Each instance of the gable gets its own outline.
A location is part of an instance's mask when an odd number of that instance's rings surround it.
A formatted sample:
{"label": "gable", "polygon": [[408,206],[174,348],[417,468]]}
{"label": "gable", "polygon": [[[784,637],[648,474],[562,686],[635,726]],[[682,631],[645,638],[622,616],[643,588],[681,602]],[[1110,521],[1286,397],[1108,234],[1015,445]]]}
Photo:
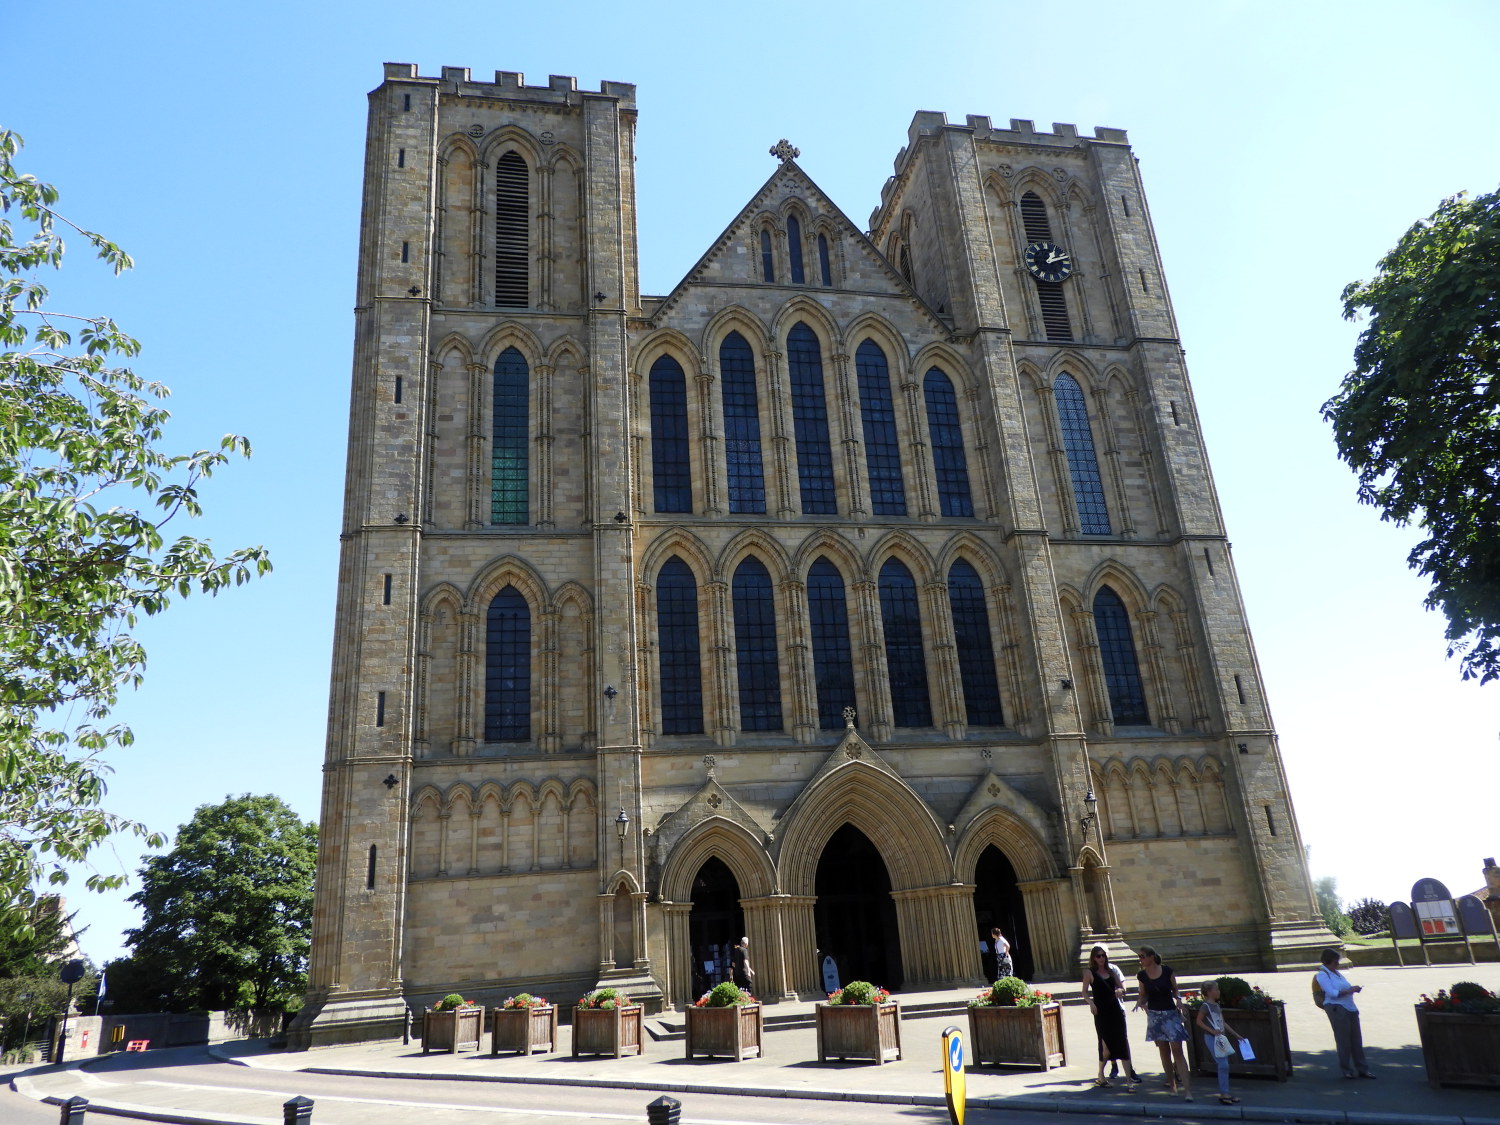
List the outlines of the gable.
{"label": "gable", "polygon": [[[741,287],[776,291],[782,300],[788,288],[813,293],[853,290],[866,297],[888,297],[911,306],[938,331],[947,331],[944,324],[858,228],[791,159],[777,169],[649,318],[655,324],[661,324],[685,304],[694,289]],[[801,226],[803,254],[803,282],[792,282],[787,231],[793,216]],[[822,285],[818,235],[827,238],[832,286]],[[765,281],[761,231],[770,234],[774,282]]]}

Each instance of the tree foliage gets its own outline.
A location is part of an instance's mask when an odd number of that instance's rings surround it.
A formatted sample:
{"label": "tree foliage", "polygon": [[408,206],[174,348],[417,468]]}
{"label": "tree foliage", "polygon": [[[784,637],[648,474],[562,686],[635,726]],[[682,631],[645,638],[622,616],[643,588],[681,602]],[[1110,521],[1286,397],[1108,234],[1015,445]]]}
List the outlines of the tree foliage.
{"label": "tree foliage", "polygon": [[[67,1003],[68,987],[58,978],[62,968],[74,953],[72,915],[63,915],[59,898],[47,895],[33,908],[29,927],[17,927],[0,936],[0,1049],[11,1050],[20,1046],[24,1037],[36,1038],[48,1016],[61,1014]],[[73,988],[73,1001],[79,1011],[88,1011],[97,986],[97,972],[89,965],[84,978]]]}
{"label": "tree foliage", "polygon": [[1335,877],[1327,876],[1316,879],[1314,884],[1315,894],[1320,913],[1329,931],[1341,937],[1349,934],[1353,930],[1350,917],[1343,912],[1340,898],[1338,894]]}
{"label": "tree foliage", "polygon": [[1348,916],[1355,932],[1364,935],[1370,935],[1390,929],[1391,924],[1388,906],[1377,899],[1367,897],[1349,907]]}
{"label": "tree foliage", "polygon": [[1368,322],[1354,350],[1355,366],[1322,411],[1333,426],[1339,454],[1358,474],[1360,500],[1382,509],[1382,518],[1403,525],[1416,523],[1424,535],[1408,556],[1408,565],[1433,582],[1425,604],[1446,614],[1449,657],[1460,654],[1462,678],[1500,679],[1500,430],[1500,192],[1471,199],[1462,194],[1445,200],[1433,216],[1414,225],[1382,260],[1373,281],[1351,283],[1343,292],[1344,316],[1352,320],[1368,309]]}
{"label": "tree foliage", "polygon": [[180,828],[171,852],[149,858],[140,870],[141,889],[129,899],[143,908],[143,926],[125,933],[134,957],[167,985],[170,1010],[260,1008],[290,1002],[303,993],[309,944],[317,838],[316,825],[302,822],[278,797],[245,795],[198,808],[189,822]]}
{"label": "tree foliage", "polygon": [[[0,130],[0,932],[25,927],[38,882],[66,882],[69,867],[115,831],[135,832],[160,847],[160,837],[103,809],[106,748],[130,744],[132,734],[124,725],[103,726],[122,686],[140,684],[147,656],[131,632],[140,620],[195,590],[212,593],[270,569],[268,557],[258,546],[217,557],[207,542],[186,535],[168,542],[162,527],[178,517],[199,515],[198,485],[233,454],[249,455],[245,439],[228,434],[217,449],[175,455],[161,449],[168,414],[158,403],[169,391],[109,361],[138,354],[140,346],[109,319],[49,311],[40,272],[62,265],[64,226],[77,232],[117,274],[131,266],[129,256],[106,238],[75,226],[56,212],[57,190],[13,168],[21,138]],[[95,872],[86,879],[93,890],[121,885],[123,876]]]}

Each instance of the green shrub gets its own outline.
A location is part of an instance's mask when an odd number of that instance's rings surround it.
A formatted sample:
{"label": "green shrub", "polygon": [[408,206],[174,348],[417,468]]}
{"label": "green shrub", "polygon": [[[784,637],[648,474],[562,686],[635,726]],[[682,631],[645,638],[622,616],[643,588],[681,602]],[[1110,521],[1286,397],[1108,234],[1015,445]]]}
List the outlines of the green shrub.
{"label": "green shrub", "polygon": [[467,1003],[462,995],[457,993],[453,993],[447,995],[434,1006],[434,1010],[439,1011],[450,1011],[465,1007]]}
{"label": "green shrub", "polygon": [[706,998],[702,1006],[707,1007],[725,1007],[745,1005],[753,1002],[754,998],[750,993],[742,989],[731,981],[726,981],[717,985],[707,993]]}
{"label": "green shrub", "polygon": [[1489,990],[1474,982],[1461,981],[1451,985],[1450,993],[1458,1002],[1463,1003],[1486,999],[1492,996]]}
{"label": "green shrub", "polygon": [[1223,1007],[1228,1008],[1238,1007],[1243,999],[1251,995],[1252,987],[1248,982],[1241,978],[1229,976],[1218,977],[1216,982],[1220,992],[1220,1002]]}
{"label": "green shrub", "polygon": [[875,987],[870,982],[860,981],[853,981],[843,987],[842,992],[842,1002],[846,1004],[870,1004],[874,1001]]}

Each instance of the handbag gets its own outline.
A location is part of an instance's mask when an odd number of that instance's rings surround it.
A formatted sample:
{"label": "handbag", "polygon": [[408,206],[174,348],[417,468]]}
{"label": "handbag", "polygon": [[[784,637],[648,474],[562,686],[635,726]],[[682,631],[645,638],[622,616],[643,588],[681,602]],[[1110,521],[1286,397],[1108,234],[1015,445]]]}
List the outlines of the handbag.
{"label": "handbag", "polygon": [[1217,1034],[1213,1040],[1213,1053],[1215,1058],[1226,1058],[1235,1055],[1235,1048],[1226,1034]]}

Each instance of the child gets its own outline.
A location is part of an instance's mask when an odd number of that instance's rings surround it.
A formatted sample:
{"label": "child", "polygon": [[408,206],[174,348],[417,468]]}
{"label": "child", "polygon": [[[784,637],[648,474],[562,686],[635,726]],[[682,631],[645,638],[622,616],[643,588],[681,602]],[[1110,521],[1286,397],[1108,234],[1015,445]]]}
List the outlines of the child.
{"label": "child", "polygon": [[1202,1003],[1199,1008],[1195,1023],[1202,1033],[1208,1054],[1216,1062],[1220,1103],[1227,1105],[1239,1103],[1240,1099],[1230,1095],[1228,1082],[1229,1056],[1219,1057],[1214,1050],[1216,1037],[1220,1035],[1232,1036],[1236,1042],[1245,1038],[1225,1023],[1219,1003],[1220,990],[1217,981],[1211,980],[1204,983],[1201,989]]}

